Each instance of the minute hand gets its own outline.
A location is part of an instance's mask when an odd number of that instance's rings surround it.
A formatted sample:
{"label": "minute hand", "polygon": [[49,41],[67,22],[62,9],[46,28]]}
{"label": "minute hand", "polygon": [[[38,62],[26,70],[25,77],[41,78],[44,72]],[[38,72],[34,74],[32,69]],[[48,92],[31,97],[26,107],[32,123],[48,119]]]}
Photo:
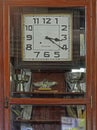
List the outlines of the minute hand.
{"label": "minute hand", "polygon": [[59,45],[55,42],[53,41],[63,41],[57,38],[51,38],[47,36],[46,35],[45,39],[49,40],[54,44],[58,46],[60,48],[64,50],[64,49],[67,50],[68,49],[66,45],[63,45],[63,47]]}

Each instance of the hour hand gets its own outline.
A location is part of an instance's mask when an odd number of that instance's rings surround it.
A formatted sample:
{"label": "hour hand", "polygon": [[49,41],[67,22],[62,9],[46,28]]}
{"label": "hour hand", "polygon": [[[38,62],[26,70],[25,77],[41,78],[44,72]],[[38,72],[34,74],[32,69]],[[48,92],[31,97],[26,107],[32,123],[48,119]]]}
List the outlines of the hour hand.
{"label": "hour hand", "polygon": [[54,39],[47,36],[45,36],[45,39],[52,40]]}
{"label": "hour hand", "polygon": [[45,36],[45,39],[57,41],[55,42],[59,41],[63,41],[57,38],[51,38],[47,36]]}
{"label": "hour hand", "polygon": [[52,40],[54,39],[47,36],[45,36],[45,40],[46,39],[50,41],[54,44],[57,44]]}

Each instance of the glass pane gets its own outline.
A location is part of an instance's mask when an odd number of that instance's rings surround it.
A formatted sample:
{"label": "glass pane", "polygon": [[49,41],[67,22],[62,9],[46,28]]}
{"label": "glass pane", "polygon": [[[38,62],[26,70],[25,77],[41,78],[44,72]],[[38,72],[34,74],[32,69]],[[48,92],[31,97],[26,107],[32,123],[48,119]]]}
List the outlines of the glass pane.
{"label": "glass pane", "polygon": [[41,105],[11,105],[11,130],[54,130],[52,129],[59,130],[86,130],[86,106],[84,105],[63,105],[59,106]]}
{"label": "glass pane", "polygon": [[85,8],[50,8],[16,7],[11,7],[10,12],[10,84],[11,96],[16,97],[54,97],[61,97],[59,98],[67,97],[74,98],[78,96],[81,97],[85,97],[86,91],[86,69],[85,62],[86,52],[85,29]]}

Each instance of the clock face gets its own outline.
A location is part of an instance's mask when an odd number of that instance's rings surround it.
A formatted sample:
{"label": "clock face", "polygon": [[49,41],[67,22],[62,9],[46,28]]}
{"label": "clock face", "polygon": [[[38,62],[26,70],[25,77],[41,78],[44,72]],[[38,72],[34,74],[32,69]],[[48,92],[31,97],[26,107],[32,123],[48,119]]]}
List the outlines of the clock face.
{"label": "clock face", "polygon": [[24,14],[22,17],[22,60],[25,61],[71,61],[72,59],[72,15],[70,14],[33,14],[35,15],[29,14]]}

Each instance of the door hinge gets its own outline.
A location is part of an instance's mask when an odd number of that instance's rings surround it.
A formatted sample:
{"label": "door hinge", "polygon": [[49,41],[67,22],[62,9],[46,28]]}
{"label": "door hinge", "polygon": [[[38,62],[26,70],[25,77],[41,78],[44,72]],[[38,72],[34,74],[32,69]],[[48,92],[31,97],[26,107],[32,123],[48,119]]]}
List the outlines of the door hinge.
{"label": "door hinge", "polygon": [[90,103],[91,101],[91,109],[93,104],[93,100],[92,95],[90,101],[91,99]]}
{"label": "door hinge", "polygon": [[5,97],[5,102],[4,107],[7,108],[8,108],[9,105],[9,101],[8,97]]}

